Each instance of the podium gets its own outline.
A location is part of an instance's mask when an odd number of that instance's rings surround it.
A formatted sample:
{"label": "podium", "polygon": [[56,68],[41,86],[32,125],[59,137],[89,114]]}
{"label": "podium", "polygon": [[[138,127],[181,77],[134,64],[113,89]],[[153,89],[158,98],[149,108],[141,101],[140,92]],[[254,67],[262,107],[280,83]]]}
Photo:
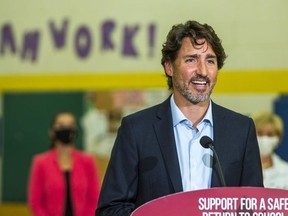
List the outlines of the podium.
{"label": "podium", "polygon": [[254,187],[218,187],[220,188],[215,188],[184,192],[177,193],[158,198],[142,205],[132,212],[131,216],[288,216],[288,190]]}

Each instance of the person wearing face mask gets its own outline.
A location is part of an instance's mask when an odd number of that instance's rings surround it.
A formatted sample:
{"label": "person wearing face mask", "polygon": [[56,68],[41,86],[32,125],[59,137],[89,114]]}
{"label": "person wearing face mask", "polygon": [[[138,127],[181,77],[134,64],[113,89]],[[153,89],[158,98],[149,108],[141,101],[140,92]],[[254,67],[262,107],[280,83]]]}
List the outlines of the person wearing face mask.
{"label": "person wearing face mask", "polygon": [[77,136],[77,131],[76,118],[72,113],[66,112],[61,112],[54,117],[50,125],[49,134],[51,141],[50,150],[33,157],[31,168],[28,189],[28,202],[33,215],[38,216],[93,216],[98,200],[100,188],[100,183],[94,158],[92,156],[80,151],[75,148],[75,144]]}
{"label": "person wearing face mask", "polygon": [[283,131],[284,127],[282,119],[276,114],[269,112],[262,112],[253,115],[252,117],[255,123],[256,130],[257,134],[257,138],[259,146],[263,173],[264,186],[269,188],[273,188],[288,189],[288,180],[287,182],[288,174],[288,163],[279,157],[274,151],[278,146],[283,136]]}

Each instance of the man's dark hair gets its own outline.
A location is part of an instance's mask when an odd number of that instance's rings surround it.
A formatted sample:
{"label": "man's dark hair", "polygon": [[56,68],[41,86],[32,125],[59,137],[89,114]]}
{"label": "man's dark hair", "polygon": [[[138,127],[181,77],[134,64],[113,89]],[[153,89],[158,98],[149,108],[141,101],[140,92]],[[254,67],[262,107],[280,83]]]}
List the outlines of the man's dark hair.
{"label": "man's dark hair", "polygon": [[[193,46],[197,45],[201,45],[205,43],[206,40],[211,46],[216,55],[217,59],[218,68],[219,70],[223,67],[226,56],[225,52],[220,40],[215,32],[212,27],[207,24],[201,24],[196,21],[188,21],[184,24],[180,24],[172,26],[172,28],[168,34],[165,42],[162,47],[162,56],[161,63],[165,69],[165,62],[169,62],[173,63],[176,59],[179,51],[181,47],[183,38],[189,37]],[[168,80],[167,79],[169,89],[173,88],[172,78],[165,72],[166,76]],[[201,42],[197,39],[205,39],[205,41]]]}

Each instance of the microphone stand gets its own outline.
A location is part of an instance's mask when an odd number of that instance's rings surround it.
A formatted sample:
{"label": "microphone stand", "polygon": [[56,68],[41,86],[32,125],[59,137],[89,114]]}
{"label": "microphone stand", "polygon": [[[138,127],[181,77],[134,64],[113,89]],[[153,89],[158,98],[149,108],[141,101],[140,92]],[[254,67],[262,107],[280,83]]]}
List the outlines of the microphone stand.
{"label": "microphone stand", "polygon": [[216,165],[218,169],[221,183],[221,184],[224,188],[226,185],[226,184],[222,170],[220,163],[220,161],[218,157],[217,152],[215,150],[213,145],[211,144],[213,143],[209,143],[208,146],[213,152],[213,154],[215,157],[216,161]]}

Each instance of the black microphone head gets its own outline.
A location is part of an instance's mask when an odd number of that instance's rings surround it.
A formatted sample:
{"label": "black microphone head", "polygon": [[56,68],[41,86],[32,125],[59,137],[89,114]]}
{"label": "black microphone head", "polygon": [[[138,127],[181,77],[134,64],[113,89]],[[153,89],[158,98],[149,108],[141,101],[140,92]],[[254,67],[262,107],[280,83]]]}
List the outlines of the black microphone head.
{"label": "black microphone head", "polygon": [[210,148],[210,145],[214,144],[213,143],[212,139],[211,138],[207,136],[203,136],[202,138],[201,136],[200,143],[203,148]]}

